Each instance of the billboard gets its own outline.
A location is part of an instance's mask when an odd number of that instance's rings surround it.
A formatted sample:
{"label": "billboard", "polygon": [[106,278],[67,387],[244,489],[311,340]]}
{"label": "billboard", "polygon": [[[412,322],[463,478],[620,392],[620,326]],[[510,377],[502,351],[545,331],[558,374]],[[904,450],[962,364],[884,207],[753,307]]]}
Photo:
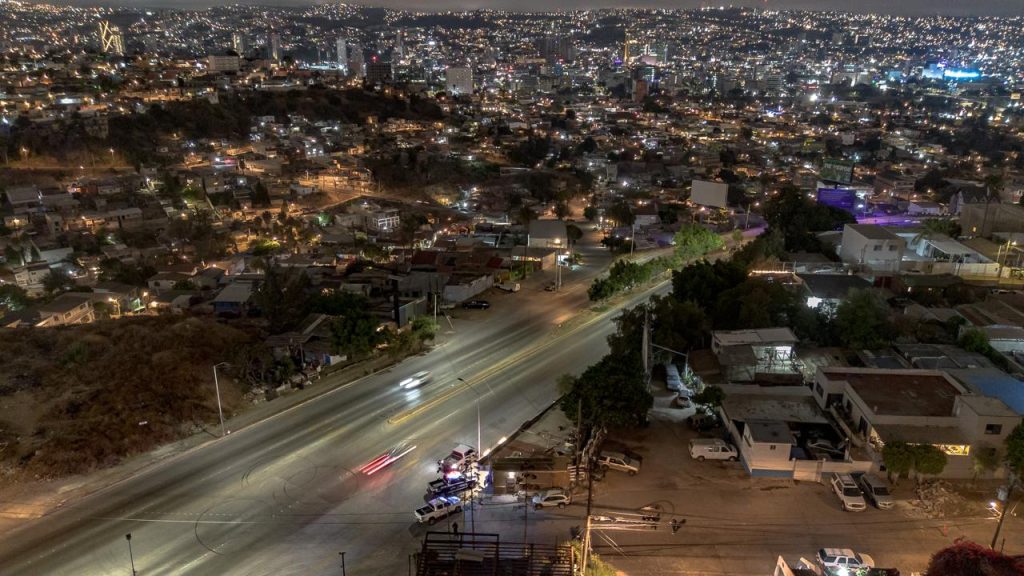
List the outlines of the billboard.
{"label": "billboard", "polygon": [[843,183],[848,184],[852,182],[854,162],[837,159],[824,159],[820,174],[820,178],[823,180]]}
{"label": "billboard", "polygon": [[706,181],[694,179],[692,183],[692,189],[690,199],[694,204],[724,208],[727,206],[727,201],[728,185],[724,183]]}
{"label": "billboard", "polygon": [[855,213],[858,200],[855,190],[839,188],[818,188],[817,193],[817,203],[835,208],[844,210],[852,214]]}

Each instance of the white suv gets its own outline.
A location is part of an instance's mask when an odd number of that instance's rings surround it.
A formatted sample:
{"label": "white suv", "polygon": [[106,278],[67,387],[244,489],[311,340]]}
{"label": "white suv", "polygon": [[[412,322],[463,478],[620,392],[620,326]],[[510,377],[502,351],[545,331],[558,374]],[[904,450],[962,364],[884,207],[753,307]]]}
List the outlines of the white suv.
{"label": "white suv", "polygon": [[626,472],[631,476],[635,475],[639,472],[640,462],[618,452],[602,452],[597,460],[597,465],[604,470],[613,469]]}
{"label": "white suv", "polygon": [[562,490],[558,489],[552,489],[540,494],[533,496],[532,501],[535,509],[539,510],[546,507],[555,507],[562,508],[571,503],[571,496]]}
{"label": "white suv", "polygon": [[830,483],[833,490],[842,503],[843,510],[848,511],[862,511],[866,509],[866,503],[863,494],[852,477],[848,474],[832,473]]}

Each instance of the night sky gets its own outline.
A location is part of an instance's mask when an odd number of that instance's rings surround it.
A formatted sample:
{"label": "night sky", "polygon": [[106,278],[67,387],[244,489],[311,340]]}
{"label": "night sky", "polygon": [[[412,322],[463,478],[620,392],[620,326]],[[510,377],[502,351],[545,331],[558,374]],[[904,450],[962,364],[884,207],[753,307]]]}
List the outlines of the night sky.
{"label": "night sky", "polygon": [[[728,4],[777,9],[838,10],[905,15],[932,15],[937,13],[961,16],[977,15],[982,16],[1024,15],[1024,0],[735,0]],[[378,0],[361,4],[430,11],[453,9],[472,9],[481,8],[512,9],[520,11],[562,9],[635,7],[678,8],[690,8],[721,5],[713,1],[691,0],[661,1],[655,0],[616,1],[612,0],[562,0],[558,2],[547,0]],[[186,8],[202,8],[212,5],[237,3],[288,6],[299,6],[314,3],[308,0],[123,0],[107,2],[95,0],[58,0],[55,2],[82,5],[98,5],[154,6]]]}

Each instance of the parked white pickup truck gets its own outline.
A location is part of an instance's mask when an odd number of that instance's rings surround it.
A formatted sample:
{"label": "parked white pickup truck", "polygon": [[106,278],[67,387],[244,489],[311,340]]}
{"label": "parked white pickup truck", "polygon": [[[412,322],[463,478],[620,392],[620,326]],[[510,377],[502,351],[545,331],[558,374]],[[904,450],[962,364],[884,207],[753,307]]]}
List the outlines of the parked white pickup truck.
{"label": "parked white pickup truck", "polygon": [[439,520],[462,511],[462,502],[458,497],[450,496],[443,496],[431,500],[424,506],[416,510],[414,514],[418,522],[433,525]]}

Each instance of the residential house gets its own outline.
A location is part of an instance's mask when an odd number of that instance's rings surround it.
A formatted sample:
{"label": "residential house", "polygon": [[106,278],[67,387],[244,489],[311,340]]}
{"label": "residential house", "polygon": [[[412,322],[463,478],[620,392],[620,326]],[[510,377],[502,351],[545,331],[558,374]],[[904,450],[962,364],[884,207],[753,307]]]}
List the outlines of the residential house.
{"label": "residential house", "polygon": [[365,224],[368,230],[379,233],[392,233],[398,230],[400,223],[400,216],[397,209],[383,209],[373,211],[365,216]]}
{"label": "residential house", "polygon": [[944,371],[908,369],[830,368],[817,369],[814,382],[814,397],[819,406],[833,414],[853,445],[867,447],[877,471],[885,472],[882,450],[886,443],[898,441],[914,444],[929,444],[937,447],[947,455],[947,464],[941,476],[951,478],[967,478],[975,476],[970,456],[972,448],[1000,445],[1013,428],[1021,422],[1021,417],[998,398],[974,394]]}
{"label": "residential house", "polygon": [[17,267],[12,270],[16,284],[30,294],[38,294],[42,293],[44,280],[50,273],[50,265],[44,261],[38,262],[31,262],[22,266]]}
{"label": "residential house", "polygon": [[252,297],[254,290],[254,285],[250,282],[242,282],[238,281],[228,285],[221,290],[216,296],[213,301],[214,313],[220,316],[228,316],[239,317],[245,315],[251,306]]}
{"label": "residential house", "polygon": [[34,325],[38,327],[54,327],[90,323],[96,320],[92,304],[93,297],[86,293],[65,293],[59,295],[50,302],[35,306],[35,310],[40,314],[39,321]]}
{"label": "residential house", "polygon": [[147,284],[150,289],[157,292],[162,292],[172,290],[176,284],[191,280],[193,276],[180,272],[159,272],[147,280]]}
{"label": "residential house", "polygon": [[271,336],[264,341],[277,359],[289,357],[299,357],[302,361],[302,365],[327,366],[343,362],[348,358],[343,354],[338,354],[332,345],[332,336],[330,325],[334,317],[324,314],[309,314],[299,325],[295,330]]}
{"label": "residential house", "polygon": [[816,402],[810,389],[803,385],[785,386],[759,386],[726,384],[722,386],[726,394],[719,411],[730,435],[735,441],[741,462],[751,476],[794,478],[799,480],[818,481],[822,476],[832,472],[864,471],[871,468],[871,461],[863,450],[851,450],[843,442],[843,433],[836,429]]}
{"label": "residential house", "polygon": [[906,241],[894,233],[880,226],[864,224],[848,224],[844,226],[839,254],[840,258],[844,263],[862,266],[874,271],[898,272],[906,246]]}

